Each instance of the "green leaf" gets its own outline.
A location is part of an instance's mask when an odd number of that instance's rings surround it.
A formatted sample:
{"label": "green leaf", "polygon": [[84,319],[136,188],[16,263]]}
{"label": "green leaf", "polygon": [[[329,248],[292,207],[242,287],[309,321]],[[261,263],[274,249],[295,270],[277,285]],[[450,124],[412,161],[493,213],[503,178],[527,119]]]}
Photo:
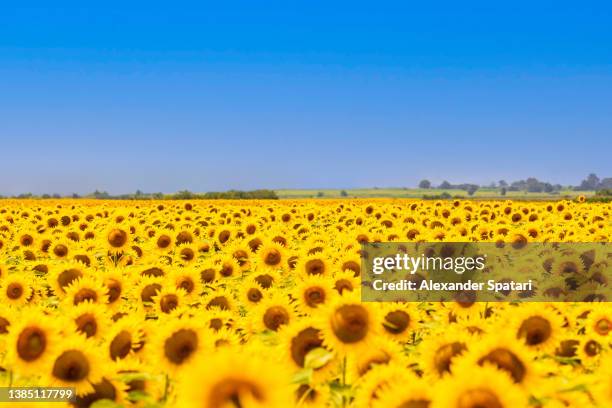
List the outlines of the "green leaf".
{"label": "green leaf", "polygon": [[315,348],[308,352],[305,358],[305,362],[304,367],[306,368],[317,369],[323,367],[327,364],[334,358],[334,354],[323,348]]}
{"label": "green leaf", "polygon": [[130,373],[124,373],[118,376],[118,379],[123,382],[128,383],[135,380],[150,380],[154,377],[150,374],[145,372],[132,372]]}
{"label": "green leaf", "polygon": [[299,371],[295,373],[292,377],[291,383],[296,384],[308,384],[311,382],[313,371],[312,369],[308,368],[309,369],[304,369]]}
{"label": "green leaf", "polygon": [[151,399],[150,395],[143,391],[132,391],[128,393],[128,399],[133,402],[141,401],[145,401]]}

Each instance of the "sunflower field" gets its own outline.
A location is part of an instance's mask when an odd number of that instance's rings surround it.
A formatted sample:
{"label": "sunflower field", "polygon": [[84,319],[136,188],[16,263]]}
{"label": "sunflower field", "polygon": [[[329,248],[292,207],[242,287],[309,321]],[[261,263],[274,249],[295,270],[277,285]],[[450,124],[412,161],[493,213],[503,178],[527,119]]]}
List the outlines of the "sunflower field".
{"label": "sunflower field", "polygon": [[[612,407],[612,304],[604,302],[564,303],[361,303],[361,242],[609,242],[612,233],[611,204],[576,201],[537,202],[517,201],[327,200],[279,201],[97,201],[67,200],[3,200],[0,209],[0,387],[74,387],[78,398],[69,402],[0,403],[12,407],[197,407],[201,408],[374,407],[435,408]],[[569,254],[564,265],[548,265],[553,275],[569,265],[596,286],[610,284],[612,255],[603,251],[592,254]]]}

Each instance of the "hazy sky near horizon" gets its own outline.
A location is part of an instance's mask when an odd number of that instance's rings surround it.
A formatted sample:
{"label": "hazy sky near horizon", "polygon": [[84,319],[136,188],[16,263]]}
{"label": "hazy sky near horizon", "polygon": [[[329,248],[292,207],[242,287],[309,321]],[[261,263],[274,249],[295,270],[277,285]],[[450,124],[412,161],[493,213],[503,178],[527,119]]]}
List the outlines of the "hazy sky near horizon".
{"label": "hazy sky near horizon", "polygon": [[516,2],[430,2],[416,5],[409,2],[303,1],[293,2],[173,2],[169,3],[110,1],[101,3],[28,1],[0,5],[0,194],[108,191],[112,193],[190,190],[197,191],[266,188],[343,188],[381,186],[414,186],[421,180],[486,183],[500,179],[515,180],[532,176],[555,183],[577,184],[591,171],[602,177],[612,175],[612,3]]}

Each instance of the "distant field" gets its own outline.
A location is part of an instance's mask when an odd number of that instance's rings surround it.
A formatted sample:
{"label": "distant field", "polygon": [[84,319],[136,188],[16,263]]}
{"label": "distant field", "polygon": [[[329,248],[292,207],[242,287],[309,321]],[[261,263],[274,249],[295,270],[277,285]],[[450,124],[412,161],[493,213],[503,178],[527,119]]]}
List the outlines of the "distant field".
{"label": "distant field", "polygon": [[[374,198],[378,197],[393,198],[421,198],[425,195],[439,195],[445,192],[453,196],[469,197],[466,191],[451,189],[447,190],[431,189],[407,188],[368,188],[366,189],[348,189],[344,190],[348,194],[345,198]],[[558,194],[542,193],[530,193],[519,191],[508,191],[505,196],[500,195],[499,189],[492,189],[484,188],[478,190],[472,198],[481,199],[500,199],[551,200],[563,198],[572,198],[581,194],[588,197],[593,195],[594,191],[582,192],[570,190],[562,190]],[[314,198],[342,198],[341,193],[342,189],[289,189],[285,190],[275,190],[280,199]]]}

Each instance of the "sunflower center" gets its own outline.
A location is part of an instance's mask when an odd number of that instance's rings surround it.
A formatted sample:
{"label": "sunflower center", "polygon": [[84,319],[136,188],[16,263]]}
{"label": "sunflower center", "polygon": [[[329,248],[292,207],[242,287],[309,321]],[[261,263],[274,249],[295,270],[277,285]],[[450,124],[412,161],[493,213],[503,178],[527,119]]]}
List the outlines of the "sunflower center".
{"label": "sunflower center", "polygon": [[193,242],[193,238],[190,232],[188,231],[182,231],[177,235],[176,239],[176,243],[178,244],[191,243]]}
{"label": "sunflower center", "polygon": [[144,302],[151,302],[153,297],[157,294],[157,292],[161,290],[162,286],[158,283],[153,283],[144,287],[141,292],[141,300]]}
{"label": "sunflower center", "polygon": [[523,321],[518,331],[517,338],[524,338],[527,345],[532,346],[541,344],[547,341],[550,337],[552,333],[552,328],[550,322],[546,319],[540,316],[532,316]]}
{"label": "sunflower center", "polygon": [[159,277],[164,276],[164,271],[160,268],[156,267],[152,267],[142,271],[141,274],[143,276],[155,277]]}
{"label": "sunflower center", "polygon": [[219,242],[223,244],[228,241],[231,236],[231,235],[230,231],[224,230],[219,234]]}
{"label": "sunflower center", "polygon": [[265,264],[270,266],[274,266],[278,265],[281,261],[281,256],[280,252],[276,249],[269,249],[264,259]]}
{"label": "sunflower center", "polygon": [[215,275],[215,270],[211,268],[207,268],[209,269],[202,270],[200,273],[200,280],[204,283],[209,283],[213,281],[214,281]]}
{"label": "sunflower center", "polygon": [[65,245],[61,244],[59,244],[54,247],[53,251],[56,256],[61,258],[66,256],[68,253],[68,249]]}
{"label": "sunflower center", "polygon": [[353,286],[351,282],[349,280],[345,279],[340,279],[335,282],[335,288],[338,293],[341,294],[346,290],[347,291],[351,291],[353,290]]}
{"label": "sunflower center", "polygon": [[595,331],[599,334],[604,336],[608,334],[612,328],[612,322],[609,320],[605,318],[598,320],[595,326]]}
{"label": "sunflower center", "polygon": [[165,313],[169,313],[178,307],[179,299],[178,301],[178,296],[174,294],[168,294],[164,296],[163,296],[160,301],[160,306],[161,310]]}
{"label": "sunflower center", "polygon": [[111,360],[123,359],[128,355],[131,350],[132,346],[132,338],[131,334],[127,331],[123,330],[116,335],[112,341],[110,345],[110,354]]}
{"label": "sunflower center", "polygon": [[299,332],[296,336],[292,338],[290,350],[292,359],[299,367],[304,367],[305,359],[306,355],[312,350],[322,346],[323,342],[319,334],[321,333],[317,329],[310,327]]}
{"label": "sunflower center", "polygon": [[349,270],[353,271],[353,276],[358,277],[359,276],[361,272],[361,268],[357,262],[353,261],[346,261],[346,262],[342,264],[342,270],[344,271]]}
{"label": "sunflower center", "polygon": [[78,382],[84,379],[89,375],[90,367],[88,360],[82,352],[78,350],[68,350],[61,354],[55,361],[52,372],[53,376],[67,382]]}
{"label": "sunflower center", "polygon": [[273,306],[268,308],[263,316],[263,320],[265,327],[276,332],[280,326],[287,324],[289,321],[289,314],[285,308],[281,306]]}
{"label": "sunflower center", "polygon": [[113,303],[118,300],[120,296],[122,291],[121,284],[119,281],[113,279],[107,282],[107,289],[108,303]]}
{"label": "sunflower center", "polygon": [[61,272],[58,277],[57,281],[61,288],[64,289],[68,286],[75,280],[82,277],[82,272],[77,269],[69,269]]}
{"label": "sunflower center", "polygon": [[93,289],[87,288],[82,288],[74,295],[73,304],[76,305],[85,301],[97,302],[97,294]]}
{"label": "sunflower center", "polygon": [[361,341],[366,337],[369,327],[369,316],[367,311],[363,306],[354,304],[356,305],[343,305],[336,309],[331,318],[331,324],[332,330],[337,338],[344,343],[355,343]]}
{"label": "sunflower center", "polygon": [[262,298],[262,294],[260,290],[255,288],[252,288],[248,290],[247,294],[248,300],[254,303],[255,303],[259,302]]}
{"label": "sunflower center", "polygon": [[264,275],[258,275],[255,279],[255,281],[265,289],[267,289],[271,287],[273,283],[273,277],[267,274],[262,274]]}
{"label": "sunflower center", "polygon": [[195,286],[193,280],[192,282],[191,278],[184,278],[180,283],[179,287],[185,290],[188,294],[192,292]]}
{"label": "sunflower center", "polygon": [[459,342],[453,342],[444,345],[437,350],[434,357],[434,364],[439,375],[450,372],[450,368],[453,358],[467,350],[466,344]]}
{"label": "sunflower center", "polygon": [[120,248],[124,246],[127,242],[128,238],[128,236],[126,232],[120,229],[112,229],[109,233],[107,237],[107,240],[110,245],[115,248]]}
{"label": "sunflower center", "polygon": [[165,235],[162,235],[158,238],[157,243],[158,248],[162,249],[166,249],[167,248],[171,245],[172,241],[172,240],[169,236]]}
{"label": "sunflower center", "polygon": [[193,330],[185,329],[181,329],[170,336],[164,343],[164,351],[166,358],[173,363],[178,365],[183,363],[186,359],[190,357],[197,348],[198,344],[198,339],[197,335]]}
{"label": "sunflower center", "polygon": [[39,327],[27,327],[19,334],[17,342],[17,352],[20,358],[25,361],[30,362],[35,360],[42,355],[46,348],[46,335]]}
{"label": "sunflower center", "polygon": [[482,366],[485,363],[492,363],[500,369],[508,372],[516,383],[520,383],[524,379],[526,372],[525,366],[519,358],[515,354],[508,350],[503,348],[498,348],[493,350],[478,360],[478,364]]}
{"label": "sunflower center", "polygon": [[228,277],[232,276],[233,272],[233,268],[232,265],[226,264],[228,265],[223,265],[223,266],[220,271],[220,274],[224,277]]}
{"label": "sunflower center", "polygon": [[385,316],[383,326],[386,331],[393,334],[399,334],[404,332],[408,327],[410,323],[410,318],[409,314],[400,310],[390,312]]}
{"label": "sunflower center", "polygon": [[94,315],[89,313],[81,315],[75,319],[77,327],[77,331],[84,333],[87,337],[91,337],[95,335],[97,331],[97,323]]}
{"label": "sunflower center", "polygon": [[8,328],[10,325],[10,321],[3,317],[0,317],[0,334],[4,334],[8,333]]}
{"label": "sunflower center", "polygon": [[180,256],[182,260],[187,262],[193,260],[195,257],[195,252],[190,248],[183,248],[180,252]]}
{"label": "sunflower center", "polygon": [[483,388],[481,389],[473,389],[463,392],[459,397],[457,401],[457,408],[504,408],[498,397],[491,391]]}
{"label": "sunflower center", "polygon": [[597,342],[593,340],[589,340],[585,345],[584,347],[584,351],[589,357],[593,357],[597,355],[601,352],[602,348],[602,346]]}
{"label": "sunflower center", "polygon": [[223,321],[221,319],[217,318],[213,318],[210,320],[209,327],[212,329],[216,331],[220,330],[221,329],[223,325]]}
{"label": "sunflower center", "polygon": [[22,295],[24,291],[22,285],[16,282],[12,282],[14,283],[9,284],[7,288],[6,293],[8,298],[14,300],[19,299]]}
{"label": "sunflower center", "polygon": [[262,403],[265,395],[264,391],[257,386],[258,385],[241,378],[236,378],[228,377],[220,380],[211,389],[207,406],[212,407],[233,406],[237,408],[241,408],[245,406],[243,402],[245,399]]}
{"label": "sunflower center", "polygon": [[323,261],[319,259],[312,259],[308,261],[307,261],[305,265],[305,267],[307,274],[312,275],[322,275],[325,271],[325,265]]}
{"label": "sunflower center", "polygon": [[326,297],[324,289],[319,287],[310,287],[305,290],[304,297],[306,302],[309,307],[315,307],[320,304],[324,303]]}
{"label": "sunflower center", "polygon": [[391,356],[384,351],[380,351],[378,355],[373,356],[366,361],[362,364],[360,366],[358,370],[360,376],[364,375],[372,369],[375,365],[388,364],[391,360]]}
{"label": "sunflower center", "polygon": [[218,307],[222,310],[229,310],[230,308],[228,300],[223,296],[219,296],[214,298],[207,304],[207,308],[214,307]]}

